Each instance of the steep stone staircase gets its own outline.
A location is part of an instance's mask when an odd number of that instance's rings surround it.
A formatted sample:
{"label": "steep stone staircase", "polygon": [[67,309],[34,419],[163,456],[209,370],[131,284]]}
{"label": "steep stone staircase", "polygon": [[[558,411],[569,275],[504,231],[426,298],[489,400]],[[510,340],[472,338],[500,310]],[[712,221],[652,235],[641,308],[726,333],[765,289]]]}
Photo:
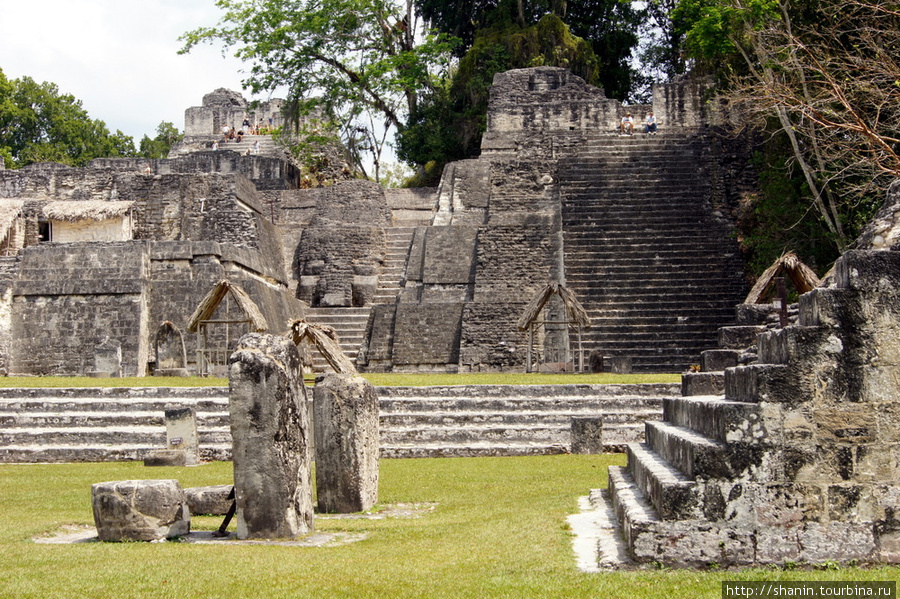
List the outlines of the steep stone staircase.
{"label": "steep stone staircase", "polygon": [[[327,325],[333,327],[338,337],[343,352],[351,361],[355,361],[364,338],[367,324],[371,310],[370,306],[358,307],[309,308],[306,312],[306,320],[312,324]],[[323,357],[317,352],[313,352],[313,369],[317,372],[331,372],[332,370]]]}
{"label": "steep stone staircase", "polygon": [[259,141],[259,155],[267,156],[276,154],[276,145],[271,135],[246,135],[241,142],[219,140],[219,151],[228,150],[244,154],[249,151],[254,155],[253,147],[256,141]]}
{"label": "steep stone staircase", "polygon": [[587,310],[593,325],[585,334],[586,346],[609,356],[631,357],[635,371],[681,371],[700,360],[700,351],[715,346],[718,327],[733,321],[733,306],[743,300],[745,288],[737,245],[730,239],[728,225],[710,206],[711,183],[702,161],[703,138],[674,134],[638,135],[630,136],[599,136],[591,140],[576,157],[561,164],[559,174],[564,236],[566,282]]}
{"label": "steep stone staircase", "polygon": [[[638,385],[379,387],[383,458],[451,456],[524,455],[568,452],[571,441],[571,419],[576,416],[602,416],[604,423],[604,444],[607,449],[622,449],[625,444],[639,438],[643,420],[660,417],[662,400],[678,394],[678,384]],[[123,389],[83,388],[51,389],[0,389],[0,462],[45,462],[137,460],[165,445],[164,409],[175,407],[193,407],[197,411],[201,456],[209,461],[230,458],[230,436],[227,387],[206,388],[145,388]]]}
{"label": "steep stone staircase", "polygon": [[386,248],[385,260],[379,276],[379,284],[375,296],[374,304],[389,304],[394,302],[401,289],[402,281],[405,272],[411,244],[415,231],[415,227],[395,227],[385,229],[387,243]]}
{"label": "steep stone staircase", "polygon": [[[311,308],[307,310],[307,320],[312,323],[328,325],[335,329],[344,353],[350,360],[355,361],[365,337],[367,325],[372,311],[372,306],[359,307]],[[374,300],[374,304],[389,304],[394,302],[400,292],[410,246],[416,227],[391,227],[386,229],[386,243],[385,260],[380,273]],[[318,372],[330,372],[331,368],[317,351],[313,354],[313,369]]]}

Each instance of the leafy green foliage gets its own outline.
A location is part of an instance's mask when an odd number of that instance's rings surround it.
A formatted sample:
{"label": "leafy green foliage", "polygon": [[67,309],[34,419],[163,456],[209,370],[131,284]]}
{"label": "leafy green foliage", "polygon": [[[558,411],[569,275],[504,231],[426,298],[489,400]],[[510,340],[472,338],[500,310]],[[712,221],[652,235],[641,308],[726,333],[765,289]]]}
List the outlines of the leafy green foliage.
{"label": "leafy green foliage", "polygon": [[38,83],[29,77],[9,81],[0,69],[0,155],[8,168],[18,168],[35,162],[56,162],[72,166],[83,166],[94,158],[134,156],[135,152],[133,139],[119,131],[111,135],[103,121],[91,119],[83,108],[80,101],[68,94],[62,94],[54,83]]}
{"label": "leafy green foliage", "polygon": [[171,122],[163,121],[157,127],[157,135],[151,140],[146,134],[140,142],[139,151],[139,155],[146,158],[159,159],[167,157],[172,146],[184,137]]}
{"label": "leafy green foliage", "polygon": [[451,161],[472,157],[478,154],[482,135],[485,129],[489,91],[495,74],[511,69],[535,66],[553,66],[566,67],[590,83],[596,83],[599,75],[599,61],[588,42],[573,35],[559,17],[546,14],[537,24],[523,29],[514,25],[479,30],[473,45],[461,60],[449,84],[441,88],[436,87],[423,100],[416,117],[412,118],[398,137],[398,155],[408,162],[422,164],[432,162],[441,166]]}
{"label": "leafy green foliage", "polygon": [[416,115],[420,95],[448,65],[453,42],[445,36],[423,32],[416,27],[410,5],[402,6],[388,0],[216,0],[224,13],[217,26],[197,29],[182,35],[184,53],[201,42],[220,43],[233,50],[236,56],[252,65],[244,84],[254,93],[288,87],[288,100],[296,106],[303,105],[298,113],[319,108],[328,117],[346,123],[356,122],[347,131],[371,125],[357,120],[366,110],[378,114],[387,128],[403,129],[407,117]]}
{"label": "leafy green foliage", "polygon": [[759,194],[742,204],[737,223],[739,241],[747,259],[748,274],[758,276],[786,251],[793,251],[809,266],[821,276],[838,256],[835,244],[817,218],[817,213],[809,208],[808,193],[802,175],[788,163],[789,149],[784,135],[771,137],[754,156],[754,165],[759,173]]}

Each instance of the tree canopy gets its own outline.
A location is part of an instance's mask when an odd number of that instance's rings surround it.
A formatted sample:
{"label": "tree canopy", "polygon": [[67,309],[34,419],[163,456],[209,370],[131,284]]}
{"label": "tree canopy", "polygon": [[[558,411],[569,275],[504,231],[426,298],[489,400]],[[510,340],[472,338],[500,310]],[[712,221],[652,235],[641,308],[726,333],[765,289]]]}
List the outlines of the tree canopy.
{"label": "tree canopy", "polygon": [[[251,65],[243,84],[254,93],[269,92],[284,86],[299,115],[306,110],[320,109],[343,125],[345,139],[353,138],[361,127],[371,134],[369,121],[361,116],[374,113],[385,128],[403,129],[408,117],[417,113],[419,97],[448,69],[452,42],[447,36],[429,34],[418,24],[411,2],[400,4],[391,0],[216,0],[224,14],[216,26],[197,29],[182,35],[184,53],[202,42],[219,43]],[[378,134],[364,136],[374,140]]]}
{"label": "tree canopy", "polygon": [[805,211],[815,215],[838,252],[848,247],[873,209],[881,203],[887,184],[900,176],[900,12],[894,3],[877,0],[830,0],[790,2],[786,0],[681,0],[673,15],[685,35],[685,46],[697,69],[718,75],[722,99],[736,128],[751,127],[785,139],[779,144],[787,159],[780,160],[769,152],[768,165],[781,164],[780,170],[797,179],[801,207],[799,220],[786,226],[790,230],[798,227]]}
{"label": "tree canopy", "polygon": [[82,107],[81,102],[70,95],[61,93],[54,83],[38,83],[29,77],[8,80],[0,69],[0,155],[8,168],[18,168],[35,162],[56,162],[73,166],[81,166],[98,157],[134,156],[135,152],[133,139],[119,131],[111,134],[103,121],[92,119]]}
{"label": "tree canopy", "polygon": [[157,135],[151,139],[147,134],[142,138],[139,147],[139,155],[148,158],[166,158],[173,145],[183,138],[183,134],[171,122],[163,121],[156,128]]}

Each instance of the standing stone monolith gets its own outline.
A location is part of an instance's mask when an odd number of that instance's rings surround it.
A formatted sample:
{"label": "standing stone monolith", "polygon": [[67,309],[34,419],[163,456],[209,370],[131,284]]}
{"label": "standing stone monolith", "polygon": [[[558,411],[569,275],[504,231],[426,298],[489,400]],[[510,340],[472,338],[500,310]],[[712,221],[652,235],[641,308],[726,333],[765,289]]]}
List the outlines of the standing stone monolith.
{"label": "standing stone monolith", "polygon": [[268,334],[250,333],[242,337],[229,360],[229,397],[238,538],[294,538],[314,529],[310,459],[311,455],[307,398],[298,350],[289,339]]}
{"label": "standing stone monolith", "polygon": [[196,411],[193,407],[181,407],[177,408],[169,408],[164,411],[166,427],[167,449],[172,450],[180,450],[185,452],[185,465],[195,465],[199,463],[199,440]]}
{"label": "standing stone monolith", "polygon": [[349,513],[367,510],[375,504],[378,496],[379,414],[378,398],[374,386],[362,377],[346,374],[327,374],[317,379],[314,391],[314,421],[316,444],[316,481],[319,512],[329,513]]}
{"label": "standing stone monolith", "polygon": [[185,344],[181,331],[171,321],[164,321],[157,330],[156,345],[156,368],[154,372],[155,376],[188,376]]}

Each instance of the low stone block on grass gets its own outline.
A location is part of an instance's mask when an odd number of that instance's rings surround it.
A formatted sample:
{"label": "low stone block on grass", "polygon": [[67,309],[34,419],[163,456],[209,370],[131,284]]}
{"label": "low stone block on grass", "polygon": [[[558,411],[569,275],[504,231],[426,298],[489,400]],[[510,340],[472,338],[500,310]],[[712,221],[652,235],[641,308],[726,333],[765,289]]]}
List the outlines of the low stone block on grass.
{"label": "low stone block on grass", "polygon": [[177,480],[125,480],[99,483],[92,485],[92,506],[99,539],[103,541],[150,541],[181,536],[190,532],[190,512],[183,489]]}
{"label": "low stone block on grass", "polygon": [[216,486],[193,487],[185,489],[186,500],[189,506],[192,515],[223,515],[227,514],[234,500],[231,496],[233,485],[214,485]]}

